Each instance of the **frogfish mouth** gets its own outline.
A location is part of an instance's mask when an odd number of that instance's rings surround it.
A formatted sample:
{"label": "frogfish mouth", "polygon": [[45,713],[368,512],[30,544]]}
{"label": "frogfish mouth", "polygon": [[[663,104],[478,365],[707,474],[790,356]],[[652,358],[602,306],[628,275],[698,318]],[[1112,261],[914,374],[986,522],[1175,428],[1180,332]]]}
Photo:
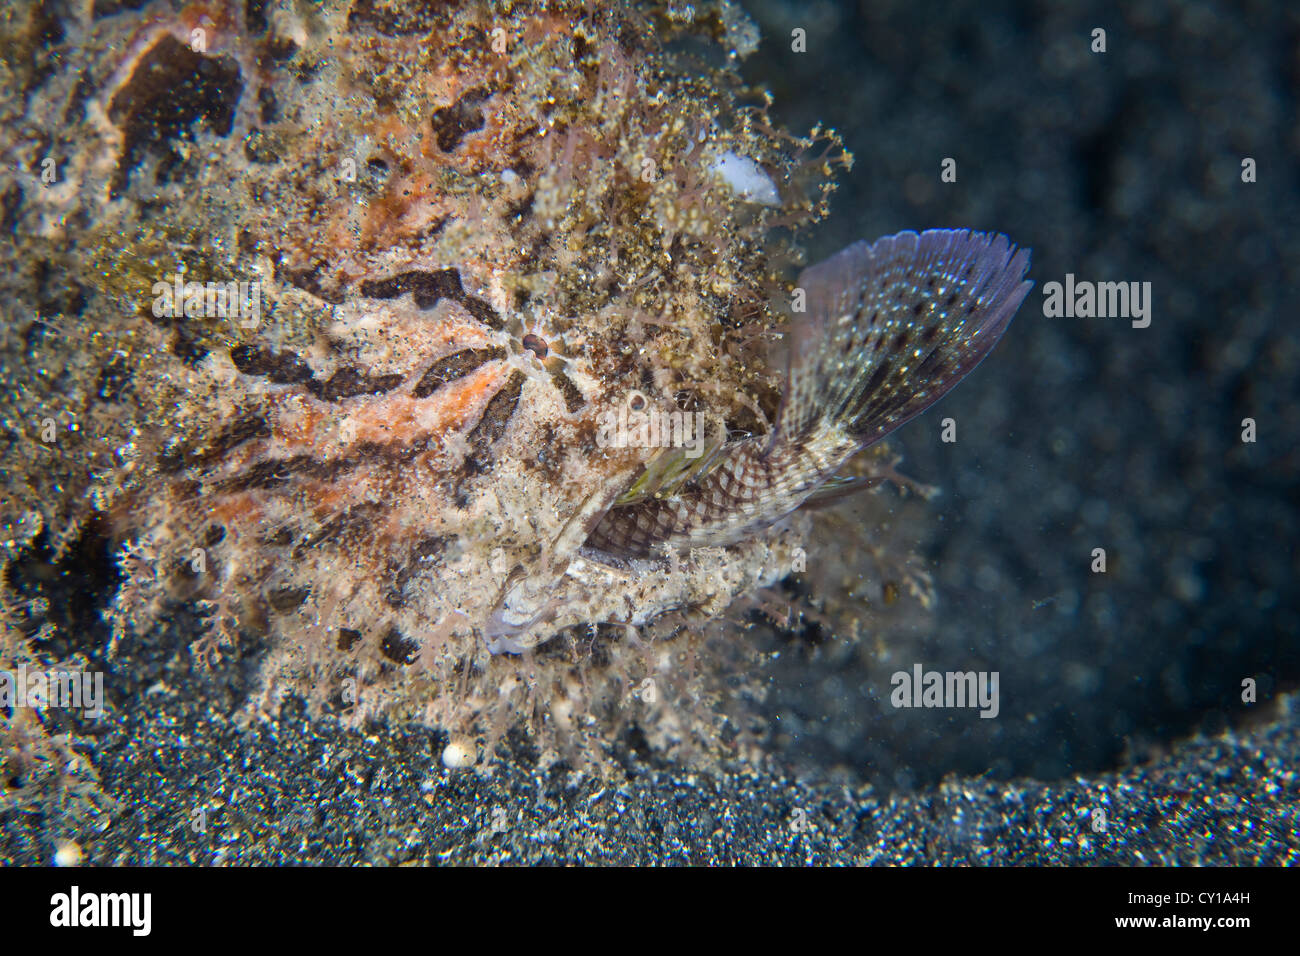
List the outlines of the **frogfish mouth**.
{"label": "frogfish mouth", "polygon": [[[688,466],[680,449],[665,449],[622,497],[606,500],[583,524],[573,549],[594,560],[621,564],[631,559],[661,557],[666,551],[733,544],[780,521],[806,503],[852,491],[859,481],[836,476],[850,457],[880,440],[942,398],[994,348],[1033,284],[1026,279],[1030,254],[999,234],[944,229],[901,233],[869,243],[861,241],[801,273],[796,284],[787,380],[771,433],[715,446],[700,461]],[[487,631],[493,652],[527,649],[510,637],[544,620],[556,597],[536,580],[506,587]]]}

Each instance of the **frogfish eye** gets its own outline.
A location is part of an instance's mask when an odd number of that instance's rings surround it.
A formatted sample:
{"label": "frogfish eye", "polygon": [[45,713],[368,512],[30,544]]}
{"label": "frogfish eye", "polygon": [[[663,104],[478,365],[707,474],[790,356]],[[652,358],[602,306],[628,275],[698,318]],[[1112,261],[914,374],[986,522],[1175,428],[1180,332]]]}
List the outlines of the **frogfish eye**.
{"label": "frogfish eye", "polygon": [[549,352],[549,348],[545,340],[540,336],[534,333],[528,333],[523,337],[522,342],[524,349],[531,351],[540,359],[545,359]]}

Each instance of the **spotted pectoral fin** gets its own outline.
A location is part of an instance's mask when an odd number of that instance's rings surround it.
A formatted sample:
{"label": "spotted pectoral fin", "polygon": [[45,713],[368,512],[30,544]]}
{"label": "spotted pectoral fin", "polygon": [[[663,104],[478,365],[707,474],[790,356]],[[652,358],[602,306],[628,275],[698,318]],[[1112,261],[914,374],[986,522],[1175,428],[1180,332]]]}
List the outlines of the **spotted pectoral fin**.
{"label": "spotted pectoral fin", "polygon": [[1016,249],[1005,236],[961,230],[929,230],[923,233],[905,232],[869,243],[855,243],[823,263],[805,270],[798,281],[806,296],[806,312],[795,315],[789,379],[777,426],[777,440],[795,442],[824,421],[837,425],[864,445],[871,445],[937,401],[991,352],[1029,290],[1029,250]]}

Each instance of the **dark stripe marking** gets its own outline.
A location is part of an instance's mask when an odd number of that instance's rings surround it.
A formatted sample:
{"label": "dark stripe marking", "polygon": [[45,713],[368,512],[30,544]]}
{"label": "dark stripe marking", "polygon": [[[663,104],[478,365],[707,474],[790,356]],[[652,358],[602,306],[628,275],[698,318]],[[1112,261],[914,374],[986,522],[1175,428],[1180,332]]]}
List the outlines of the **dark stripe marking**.
{"label": "dark stripe marking", "polygon": [[312,381],[315,376],[308,364],[295,353],[288,350],[278,353],[251,345],[242,345],[230,349],[231,361],[241,373],[252,376],[266,377],[272,382],[278,384],[300,384]]}
{"label": "dark stripe marking", "polygon": [[385,635],[381,643],[381,651],[386,658],[400,664],[406,665],[413,664],[420,649],[420,645],[417,641],[404,636],[394,625]]}
{"label": "dark stripe marking", "polygon": [[173,474],[191,466],[206,464],[223,456],[246,441],[271,437],[271,428],[262,415],[246,415],[235,422],[203,444],[187,444],[175,449],[162,452],[158,457],[159,468],[165,474]]}
{"label": "dark stripe marking", "polygon": [[562,394],[568,413],[573,413],[585,406],[586,401],[581,391],[567,375],[561,371],[552,372],[552,382]]}
{"label": "dark stripe marking", "polygon": [[465,471],[470,474],[485,472],[491,460],[491,448],[502,436],[518,405],[525,376],[522,372],[514,370],[505,384],[490,400],[481,418],[468,435],[468,440],[471,450],[464,464]]}
{"label": "dark stripe marking", "polygon": [[404,376],[400,374],[387,374],[373,377],[352,367],[338,369],[324,385],[313,381],[309,385],[313,393],[323,400],[333,402],[360,395],[380,394],[393,390],[403,382]]}
{"label": "dark stripe marking", "polygon": [[360,293],[363,297],[386,300],[400,297],[408,292],[412,293],[417,307],[421,309],[432,308],[440,299],[447,298],[457,302],[467,309],[476,319],[496,330],[502,330],[505,324],[499,314],[486,302],[464,292],[459,271],[453,268],[436,271],[406,271],[382,280],[364,280],[360,285]]}
{"label": "dark stripe marking", "polygon": [[497,347],[483,349],[466,349],[440,359],[424,374],[413,390],[414,396],[418,398],[426,397],[442,386],[449,382],[467,375],[476,370],[488,361],[505,358],[505,350]]}
{"label": "dark stripe marking", "polygon": [[359,395],[384,393],[398,387],[405,378],[400,374],[387,374],[374,376],[353,367],[340,368],[324,384],[316,379],[310,366],[297,354],[288,350],[277,352],[251,345],[241,345],[230,350],[232,362],[241,373],[252,376],[266,377],[275,384],[303,384],[316,397],[324,401],[335,402]]}
{"label": "dark stripe marking", "polygon": [[347,545],[358,541],[368,535],[376,519],[386,511],[385,506],[378,503],[367,503],[357,505],[333,517],[293,549],[292,555],[295,560],[301,560],[309,550],[320,545],[336,543]]}
{"label": "dark stripe marking", "polygon": [[479,106],[491,95],[488,89],[480,87],[465,92],[457,102],[450,106],[435,110],[431,117],[431,126],[436,135],[436,140],[440,149],[444,152],[452,152],[466,134],[482,129],[486,122]]}
{"label": "dark stripe marking", "polygon": [[362,442],[352,447],[352,456],[330,459],[319,459],[305,453],[287,458],[269,459],[257,462],[245,470],[221,481],[216,486],[216,491],[223,493],[235,493],[260,489],[272,489],[295,477],[332,481],[341,475],[377,460],[391,466],[400,466],[408,463],[429,447],[428,436],[409,444],[393,443]]}

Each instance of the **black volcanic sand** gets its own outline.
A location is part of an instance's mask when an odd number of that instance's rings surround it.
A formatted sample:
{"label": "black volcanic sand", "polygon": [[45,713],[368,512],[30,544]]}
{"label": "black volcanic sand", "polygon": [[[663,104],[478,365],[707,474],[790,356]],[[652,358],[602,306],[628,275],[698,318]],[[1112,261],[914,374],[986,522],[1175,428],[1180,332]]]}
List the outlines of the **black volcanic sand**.
{"label": "black volcanic sand", "polygon": [[[234,664],[200,678],[187,658],[185,621],[127,645],[110,665],[111,719],[78,727],[93,736],[101,787],[119,806],[76,818],[69,807],[3,815],[0,862],[49,862],[58,839],[77,839],[89,862],[530,862],[1293,863],[1300,859],[1300,720],[1284,695],[1300,678],[1294,539],[1300,357],[1290,304],[1300,266],[1296,104],[1300,17],[1282,4],[1068,4],[946,3],[942,12],[908,2],[818,3],[754,1],[766,40],[745,71],[775,93],[778,117],[797,129],[821,121],[840,129],[857,158],[809,255],[813,261],[856,239],[943,225],[996,230],[1033,249],[1035,288],[996,353],[940,406],[901,432],[906,473],[942,488],[926,540],[939,600],[934,615],[859,646],[791,641],[772,668],[770,715],[780,729],[770,771],[708,776],[628,759],[626,780],[610,782],[534,770],[525,747],[490,779],[440,767],[441,736],[400,726],[361,733],[305,719],[290,701],[276,719],[244,727],[234,716],[248,687],[248,668]],[[888,705],[890,674],[921,662],[927,669],[998,671],[1002,711],[990,721],[969,711],[895,710]],[[1044,318],[1042,285],[1070,273],[1083,280],[1152,283],[1152,325],[1135,330],[1126,319]],[[939,419],[956,418],[958,442],[939,442]],[[1106,28],[1108,53],[1089,53],[1092,28]],[[807,30],[809,53],[788,51],[793,28]],[[942,158],[957,159],[957,183],[940,183]],[[1257,681],[1260,703],[1241,703],[1242,679]],[[1241,183],[1241,159],[1256,159],[1259,182]],[[1107,549],[1107,574],[1088,571],[1095,547]],[[1240,442],[1244,417],[1257,420],[1258,443]]]}
{"label": "black volcanic sand", "polygon": [[872,864],[899,863],[1300,864],[1300,834],[1294,824],[1300,796],[1300,715],[1282,706],[1272,724],[1248,733],[1191,741],[1151,765],[1052,783],[951,778],[939,786],[905,796],[751,770],[709,775],[646,766],[629,754],[624,777],[615,782],[555,769],[539,772],[524,746],[489,779],[473,770],[449,771],[441,765],[442,735],[422,729],[375,727],[366,733],[307,718],[292,700],[275,717],[250,723],[238,717],[248,669],[232,661],[199,681],[186,653],[163,649],[178,634],[171,627],[121,649],[132,666],[109,674],[110,718],[79,729],[97,735],[96,758],[101,787],[119,803],[92,813],[8,813],[0,830],[0,864],[50,862],[61,841],[76,840],[89,864],[302,864],[497,863]]}

